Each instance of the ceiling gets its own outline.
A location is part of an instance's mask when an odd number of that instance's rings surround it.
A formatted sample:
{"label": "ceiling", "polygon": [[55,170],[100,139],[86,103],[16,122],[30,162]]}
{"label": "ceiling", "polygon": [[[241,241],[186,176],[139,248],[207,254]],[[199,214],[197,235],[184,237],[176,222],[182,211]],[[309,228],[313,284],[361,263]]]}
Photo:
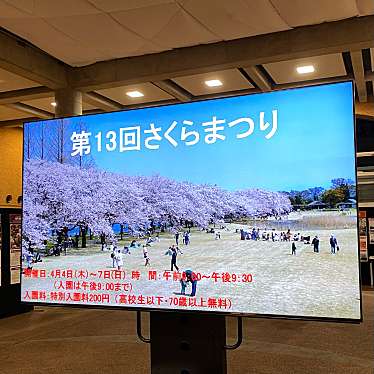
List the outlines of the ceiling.
{"label": "ceiling", "polygon": [[0,92],[2,92],[14,90],[39,86],[39,84],[30,80],[29,80],[17,75],[0,68]]}
{"label": "ceiling", "polygon": [[[299,82],[308,79],[316,78],[321,79],[335,77],[345,76],[347,72],[344,65],[342,54],[327,54],[329,55],[317,56],[294,60],[284,61],[275,63],[265,64],[263,66],[277,84],[284,84],[294,82]],[[304,74],[298,74],[296,68],[300,66],[305,66],[308,65],[313,65],[315,69],[315,72]]]}
{"label": "ceiling", "polygon": [[2,106],[0,109],[0,121],[7,121],[10,119],[22,119],[31,116],[26,113],[10,108],[6,107],[7,106]]}
{"label": "ceiling", "polygon": [[[29,105],[38,109],[40,109],[53,114],[55,113],[54,100],[55,100],[53,95],[49,96],[51,97],[41,98],[30,100],[22,101],[23,104]],[[87,103],[83,102],[82,104],[84,112],[85,111],[93,110],[96,108],[95,107]]]}
{"label": "ceiling", "polygon": [[316,24],[372,14],[374,13],[374,2],[369,0],[282,0],[116,0],[0,0],[0,26],[27,40],[51,55],[72,66],[86,65],[99,61],[131,56],[148,54],[183,47],[234,39],[286,30],[299,26]]}
{"label": "ceiling", "polygon": [[[203,74],[198,74],[190,76],[184,76],[172,79],[174,82],[190,93],[195,96],[204,95],[208,95],[214,93],[220,93],[228,91],[234,91],[254,88],[254,86],[242,75],[238,69],[228,69],[230,70],[215,71]],[[222,82],[222,86],[211,87],[207,87],[205,81],[213,80],[217,79]]]}
{"label": "ceiling", "polygon": [[[96,92],[115,101],[123,105],[129,105],[141,103],[170,100],[174,97],[157,87],[151,83],[136,84],[138,85],[116,87],[107,89],[99,90]],[[144,96],[136,98],[129,97],[126,93],[133,91],[137,91],[141,92]]]}
{"label": "ceiling", "polygon": [[[311,25],[374,14],[374,0],[339,0],[339,7],[336,0],[189,0],[20,0],[0,0],[0,27],[23,39],[62,62],[74,67],[91,64],[96,62],[149,54],[191,46],[227,41],[253,36],[280,32],[306,25]],[[188,74],[173,77],[165,82],[143,81],[133,84],[114,85],[110,88],[98,89],[91,93],[96,97],[83,96],[83,111],[116,110],[124,107],[179,100],[184,101],[228,93],[253,92],[266,89],[245,69],[239,68],[211,69],[208,73]],[[259,65],[255,67],[270,85],[279,87],[300,82],[353,77],[354,72],[348,51],[348,56],[341,53],[327,53],[299,59],[290,59]],[[0,122],[35,116],[33,108],[41,110],[41,116],[53,116],[55,108],[50,104],[55,100],[53,90],[29,97],[21,95],[17,105],[6,99],[3,103],[1,95],[34,88],[46,89],[42,84],[0,68]],[[361,51],[366,70],[374,71],[374,49]],[[296,68],[303,65],[312,65],[316,68],[313,73],[301,75],[296,72]],[[222,82],[222,86],[208,87],[204,82],[215,78]],[[363,83],[371,101],[373,89],[372,81]],[[132,98],[126,94],[131,91],[140,91],[144,96]]]}

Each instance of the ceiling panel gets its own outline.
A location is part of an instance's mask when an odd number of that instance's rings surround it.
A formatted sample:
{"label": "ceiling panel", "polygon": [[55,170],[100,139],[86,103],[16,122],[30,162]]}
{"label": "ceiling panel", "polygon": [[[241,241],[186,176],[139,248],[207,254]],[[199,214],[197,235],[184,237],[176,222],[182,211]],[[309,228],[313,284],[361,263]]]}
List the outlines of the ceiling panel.
{"label": "ceiling panel", "polygon": [[[52,96],[48,98],[43,98],[26,101],[23,102],[23,103],[51,113],[55,113],[55,107],[50,104],[55,101],[53,96]],[[91,105],[84,102],[82,103],[83,111],[97,109],[97,108]]]}
{"label": "ceiling panel", "polygon": [[[253,87],[243,75],[236,69],[231,69],[214,72],[201,74],[189,76],[179,77],[172,80],[176,83],[192,94],[196,96],[222,92],[253,88]],[[204,82],[207,80],[212,80],[214,79],[218,79],[224,84],[222,86],[214,87],[208,87]]]}
{"label": "ceiling panel", "polygon": [[[308,80],[327,78],[346,75],[343,59],[341,54],[330,54],[328,55],[320,56],[272,63],[263,65],[266,70],[277,84],[296,82]],[[298,74],[296,70],[297,66],[304,66],[307,65],[313,65],[315,69],[314,73]]]}
{"label": "ceiling panel", "polygon": [[11,108],[5,107],[7,106],[0,105],[0,121],[5,121],[9,120],[20,119],[24,118],[31,117],[31,115],[26,113],[21,112]]}
{"label": "ceiling panel", "polygon": [[147,7],[146,12],[144,8],[135,8],[124,11],[113,12],[112,15],[119,23],[126,26],[138,34],[149,40],[156,37],[171,22],[174,17],[176,17],[180,9],[175,2],[170,3],[159,4]]}
{"label": "ceiling panel", "polygon": [[[150,102],[166,100],[174,99],[174,98],[162,90],[150,83],[144,83],[135,85],[119,87],[100,90],[96,91],[98,93],[120,103],[123,105],[130,105],[134,104]],[[135,98],[131,98],[125,94],[130,91],[139,91],[145,95],[143,97]]]}
{"label": "ceiling panel", "polygon": [[360,15],[362,16],[369,15],[374,13],[374,1],[372,0],[356,0],[357,5],[359,12]]}
{"label": "ceiling panel", "polygon": [[164,46],[168,46],[168,48],[178,48],[182,47],[215,42],[220,40],[218,36],[213,33],[206,27],[192,17],[184,10],[179,10],[166,26],[158,32],[152,40],[154,42]]}
{"label": "ceiling panel", "polygon": [[137,8],[121,12],[115,12],[111,14],[118,22],[132,30],[137,34],[151,41],[157,45],[162,46],[164,50],[198,44],[214,42],[220,39],[201,23],[196,20],[176,3],[166,3],[147,7],[146,12],[144,8]]}
{"label": "ceiling panel", "polygon": [[33,87],[40,86],[40,84],[38,84],[25,78],[23,78],[19,76],[2,69],[0,69],[0,92],[1,92],[20,89]]}
{"label": "ceiling panel", "polygon": [[144,39],[117,22],[105,13],[98,14],[66,17],[51,17],[47,19],[50,24],[77,42],[92,48],[95,48],[102,53],[106,55],[111,55],[111,57],[128,55],[139,49],[144,43]]}
{"label": "ceiling panel", "polygon": [[22,18],[26,16],[33,17],[67,16],[76,15],[92,14],[101,12],[87,0],[65,0],[61,1],[41,0],[13,0],[11,1],[1,1],[0,8],[4,8],[3,14],[4,16],[13,15],[17,12],[25,13]]}
{"label": "ceiling panel", "polygon": [[258,0],[203,0],[182,0],[183,7],[210,30],[224,40],[227,40],[289,29],[289,26],[285,23],[276,10],[272,5],[270,1]]}
{"label": "ceiling panel", "polygon": [[0,20],[7,19],[18,19],[18,21],[20,21],[26,18],[34,17],[38,17],[36,15],[32,15],[26,8],[31,5],[33,5],[29,2],[20,0],[16,0],[11,3],[7,1],[3,0],[0,0]]}
{"label": "ceiling panel", "polygon": [[271,0],[272,4],[277,10],[282,18],[289,26],[294,27],[305,25],[316,24],[324,22],[328,22],[358,16],[358,11],[355,0],[339,0],[337,5],[337,0],[308,0],[310,1],[302,0]]}
{"label": "ceiling panel", "polygon": [[31,41],[40,48],[51,55],[74,66],[89,64],[95,61],[109,59],[111,58],[111,54],[106,54],[96,48],[96,46],[90,46],[83,42],[79,42],[64,33],[53,27],[43,19],[39,18],[24,18],[21,23],[20,20],[16,18],[2,19],[0,15],[0,24],[12,32],[27,40]]}

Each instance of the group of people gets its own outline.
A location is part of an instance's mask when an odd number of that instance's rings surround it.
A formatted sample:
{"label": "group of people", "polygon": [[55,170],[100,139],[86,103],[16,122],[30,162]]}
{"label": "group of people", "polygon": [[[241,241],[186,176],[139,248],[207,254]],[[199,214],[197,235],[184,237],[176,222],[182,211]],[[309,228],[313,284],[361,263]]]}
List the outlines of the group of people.
{"label": "group of people", "polygon": [[[139,243],[135,238],[128,246],[125,245],[123,249],[119,248],[115,242],[112,242],[109,246],[109,250],[111,254],[112,262],[112,267],[116,269],[121,270],[124,264],[123,259],[123,254],[131,254],[131,249],[142,248],[143,255],[145,262],[144,266],[150,266],[150,260],[148,251],[148,247],[152,245],[152,243],[161,241],[160,240],[158,233],[154,238],[148,237],[143,244]],[[178,254],[183,254],[183,252],[179,246],[179,239],[182,234],[183,245],[188,246],[190,243],[190,232],[187,231],[182,233],[177,232],[174,234],[175,244],[172,244],[168,249],[164,255],[171,255],[170,271],[176,270],[178,273],[180,269],[177,264],[177,258]],[[185,295],[186,288],[190,283],[192,288],[190,296],[192,297],[196,295],[197,279],[194,273],[190,270],[186,270],[183,274],[181,281],[180,279],[181,287],[181,294]],[[106,244],[101,250],[107,250]]]}
{"label": "group of people", "polygon": [[[330,239],[329,237],[330,250],[330,254],[334,254],[338,253],[340,249],[338,243],[337,239],[334,234],[331,234]],[[318,253],[321,251],[319,250],[320,240],[319,238],[316,234],[311,243],[313,247],[313,251],[314,253]],[[291,249],[291,253],[292,255],[296,255],[296,244],[294,240],[292,243]]]}
{"label": "group of people", "polygon": [[[148,237],[143,245],[134,239],[128,246],[125,245],[123,249],[119,248],[115,242],[112,242],[109,246],[109,250],[111,254],[112,262],[112,267],[116,269],[121,270],[124,264],[123,259],[123,254],[131,254],[131,249],[142,247],[143,256],[145,261],[145,266],[150,266],[150,260],[148,252],[148,248],[152,243],[161,241],[158,235],[154,238]],[[179,247],[179,242],[180,234],[178,231],[174,236],[176,244],[172,244],[164,255],[171,255],[170,270],[179,272],[179,268],[177,264],[177,258],[178,254],[183,254],[183,251]],[[196,275],[190,270],[186,270],[183,275],[180,281],[181,285],[181,294],[185,296],[186,288],[190,283],[192,288],[190,296],[193,297],[196,295],[197,281]],[[183,244],[187,246],[190,244],[190,232],[183,232]],[[103,250],[107,250],[106,246],[101,249]]]}
{"label": "group of people", "polygon": [[[131,255],[131,250],[142,246],[136,240],[132,240],[129,246],[124,245],[123,249],[117,246],[117,241],[110,242],[109,249],[106,244],[102,245],[102,251],[110,251],[110,256],[112,260],[112,267],[116,269],[121,270],[124,264],[123,259],[123,255]],[[143,245],[143,256],[145,260],[145,266],[149,266],[150,264],[147,248],[150,244],[146,241]]]}
{"label": "group of people", "polygon": [[289,228],[287,231],[278,233],[275,229],[270,230],[264,229],[261,233],[259,228],[252,228],[252,230],[246,231],[243,229],[237,230],[235,231],[240,233],[241,240],[251,240],[276,241],[291,241],[291,239],[298,241],[302,240],[302,236],[299,233],[292,235]]}
{"label": "group of people", "polygon": [[[158,232],[154,237],[148,236],[145,240],[144,244],[142,244],[135,239],[133,239],[129,245],[124,245],[123,249],[118,247],[116,241],[111,242],[108,249],[106,243],[101,243],[103,252],[109,250],[112,260],[112,267],[121,270],[123,266],[123,254],[131,254],[131,250],[142,247],[144,262],[145,260],[144,266],[150,266],[150,259],[148,249],[153,243],[160,242],[160,238]],[[189,231],[186,231],[182,233],[176,232],[174,236],[176,245],[170,246],[168,250],[165,254],[171,255],[171,271],[175,269],[179,272],[179,268],[177,265],[177,253],[183,254],[182,250],[179,247],[179,241],[181,234],[182,236],[183,244],[187,247],[190,243],[190,237],[191,235]]]}
{"label": "group of people", "polygon": [[[292,234],[290,229],[283,231],[279,233],[274,229],[270,230],[265,229],[261,232],[259,228],[253,228],[247,232],[242,228],[240,229],[236,229],[236,233],[240,233],[240,240],[259,240],[277,242],[275,241],[288,242],[292,242],[291,249],[291,254],[296,255],[297,246],[296,245],[298,241],[304,244],[312,244],[314,253],[319,253],[320,239],[316,234],[312,240],[310,235],[307,236],[303,235],[302,236],[300,232]],[[340,249],[337,240],[334,234],[331,234],[329,241],[330,247],[330,254],[336,254]]]}
{"label": "group of people", "polygon": [[176,244],[177,247],[179,245],[179,241],[181,234],[182,236],[182,240],[183,244],[187,246],[188,245],[190,244],[190,231],[184,231],[182,234],[178,231],[177,231],[174,236]]}

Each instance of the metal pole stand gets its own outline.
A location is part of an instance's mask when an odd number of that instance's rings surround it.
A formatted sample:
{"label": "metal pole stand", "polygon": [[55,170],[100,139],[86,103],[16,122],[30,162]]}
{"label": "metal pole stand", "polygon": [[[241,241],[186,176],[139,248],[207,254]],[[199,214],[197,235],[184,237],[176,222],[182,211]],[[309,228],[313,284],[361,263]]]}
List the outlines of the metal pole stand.
{"label": "metal pole stand", "polygon": [[226,331],[225,316],[221,315],[210,315],[194,313],[159,312],[150,312],[150,338],[146,338],[142,335],[141,320],[141,312],[137,312],[137,333],[140,340],[151,344],[151,374],[227,374],[226,350],[238,348],[242,341],[242,319],[238,316],[238,337],[237,342],[233,345],[226,345]]}

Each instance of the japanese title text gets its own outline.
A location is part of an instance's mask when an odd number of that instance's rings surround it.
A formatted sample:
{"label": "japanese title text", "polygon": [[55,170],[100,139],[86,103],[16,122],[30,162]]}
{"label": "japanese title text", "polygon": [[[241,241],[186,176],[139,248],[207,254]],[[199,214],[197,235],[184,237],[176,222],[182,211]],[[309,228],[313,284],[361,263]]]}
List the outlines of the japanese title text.
{"label": "japanese title text", "polygon": [[[91,132],[83,130],[79,132],[73,132],[70,138],[72,145],[71,156],[81,156],[90,154],[93,146],[99,152],[105,151],[110,152],[117,151],[121,152],[134,151],[139,151],[143,148],[150,150],[158,150],[160,147],[160,143],[164,140],[175,148],[182,144],[189,147],[197,144],[202,141],[209,145],[219,142],[225,141],[227,137],[226,127],[235,129],[235,135],[236,139],[244,139],[254,134],[256,130],[256,125],[255,120],[250,117],[241,117],[230,121],[213,115],[210,120],[197,124],[190,120],[183,120],[180,124],[175,119],[166,129],[152,122],[149,127],[144,129],[139,125],[119,128],[117,131],[111,130],[104,132],[100,131],[95,134]],[[278,128],[278,110],[272,110],[272,120],[268,123],[265,118],[265,112],[260,112],[258,120],[258,128],[267,140],[271,139],[276,133]],[[199,130],[199,127],[203,131],[203,135]]]}

